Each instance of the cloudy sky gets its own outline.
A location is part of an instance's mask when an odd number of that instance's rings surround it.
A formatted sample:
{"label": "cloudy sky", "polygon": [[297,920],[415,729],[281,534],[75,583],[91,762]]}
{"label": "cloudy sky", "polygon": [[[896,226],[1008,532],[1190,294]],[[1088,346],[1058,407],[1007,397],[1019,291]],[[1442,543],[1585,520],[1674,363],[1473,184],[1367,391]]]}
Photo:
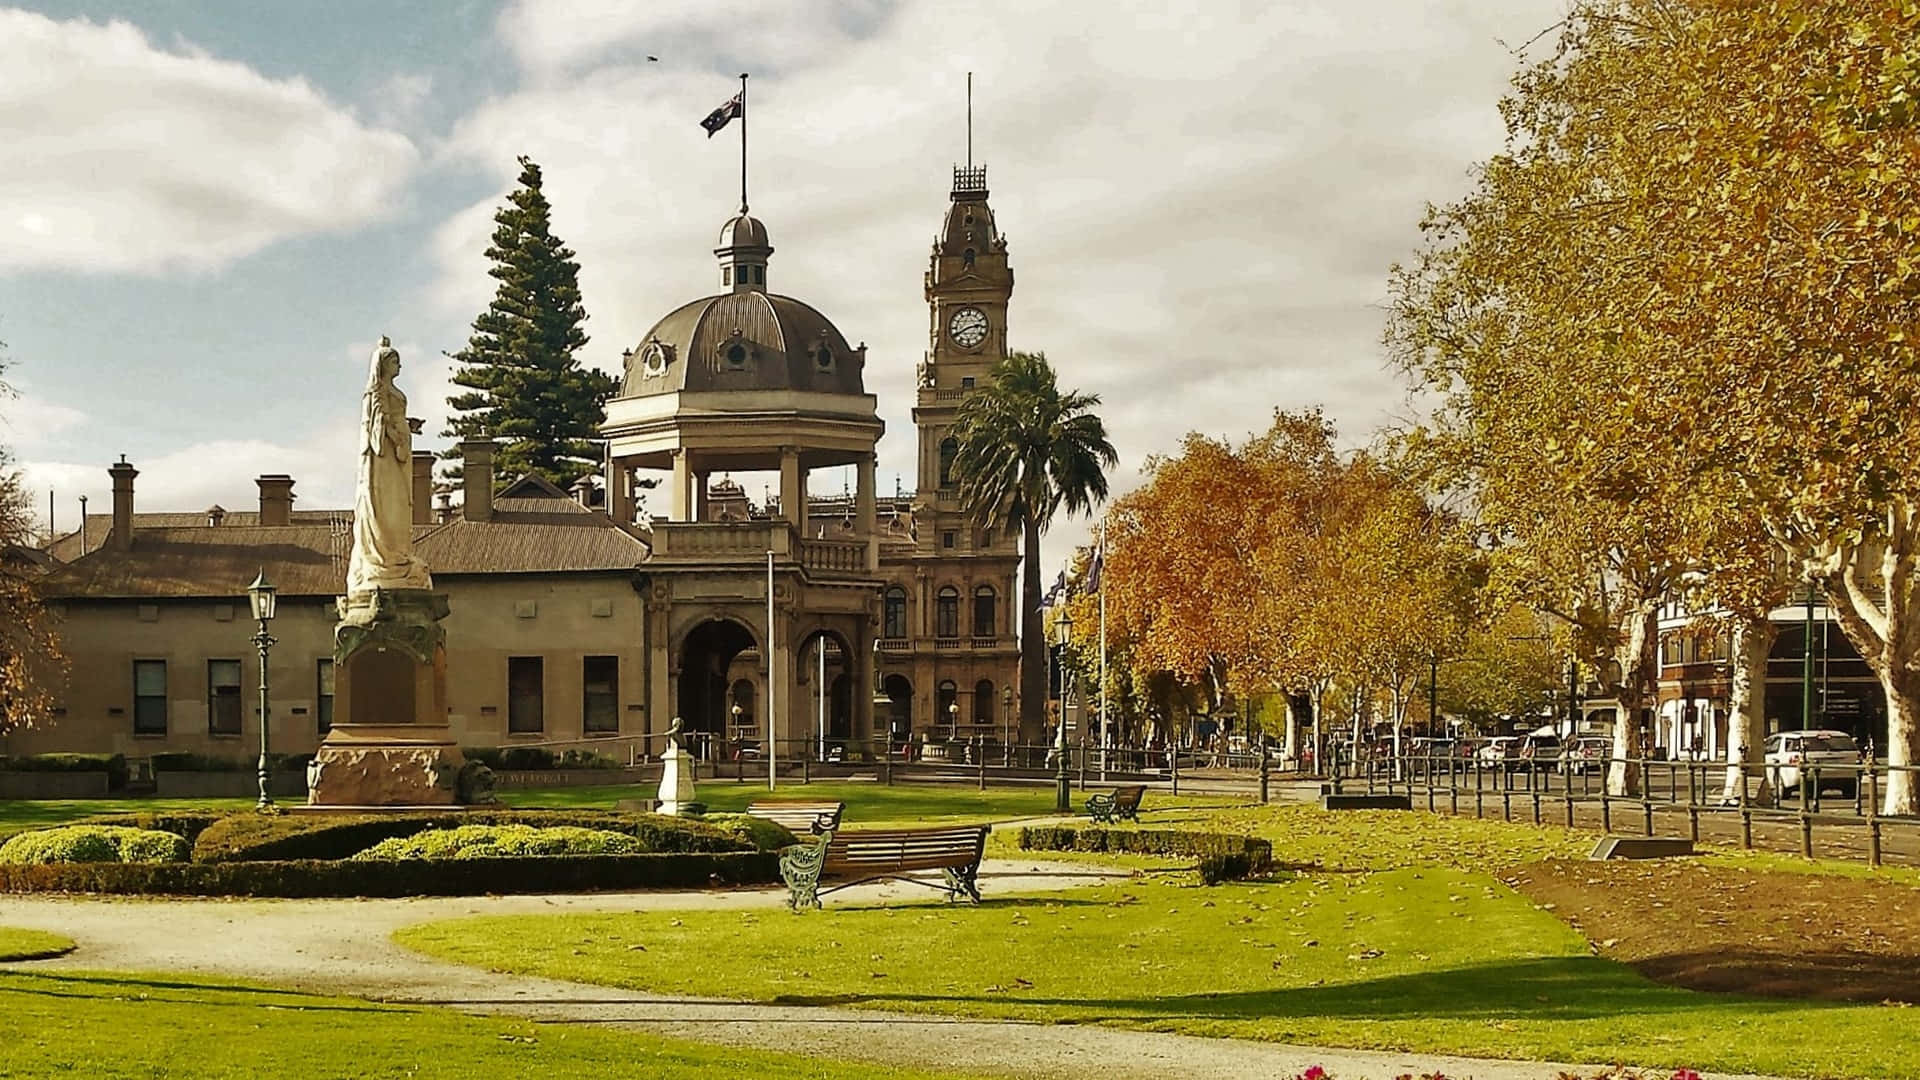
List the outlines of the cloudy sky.
{"label": "cloudy sky", "polygon": [[384,332],[401,348],[413,411],[441,430],[448,363],[492,291],[482,253],[492,214],[527,153],[545,167],[556,232],[578,251],[589,324],[585,362],[610,370],[666,311],[715,289],[712,237],[736,203],[738,153],[733,128],[709,142],[697,123],[751,71],[753,205],[776,244],[769,286],[812,303],[870,349],[867,378],[890,430],[881,445],[881,487],[912,486],[911,381],[928,340],[920,283],[955,161],[965,157],[964,76],[975,72],[975,141],[1017,272],[1010,333],[1016,348],[1046,351],[1069,385],[1097,393],[1122,460],[1115,487],[1137,484],[1141,462],[1194,429],[1237,437],[1265,426],[1272,409],[1323,405],[1355,443],[1406,410],[1378,343],[1387,268],[1411,250],[1424,203],[1456,197],[1501,135],[1496,105],[1523,44],[1556,21],[1560,0],[1217,0],[1035,4],[1030,0],[460,0],[398,5],[367,0],[53,0],[0,10],[0,331],[17,397],[0,403],[0,435],[70,529],[82,494],[107,507],[106,466],[123,453],[140,468],[141,510],[252,506],[255,474],[291,472],[304,508],[350,504],[353,422],[369,344]]}

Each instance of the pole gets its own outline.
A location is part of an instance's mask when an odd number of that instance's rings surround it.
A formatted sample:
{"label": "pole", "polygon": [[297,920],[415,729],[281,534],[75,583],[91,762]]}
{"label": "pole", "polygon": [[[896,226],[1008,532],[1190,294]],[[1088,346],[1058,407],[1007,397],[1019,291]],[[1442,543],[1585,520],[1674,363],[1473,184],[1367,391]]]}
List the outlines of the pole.
{"label": "pole", "polygon": [[818,660],[817,671],[818,733],[818,753],[820,760],[825,761],[826,715],[825,652],[826,637],[822,636],[817,641]]}
{"label": "pole", "polygon": [[1066,728],[1069,693],[1065,663],[1065,644],[1063,640],[1059,648],[1057,667],[1059,672],[1060,698],[1058,733],[1056,744],[1056,811],[1063,813],[1070,810],[1070,783],[1068,771]]}
{"label": "pole", "polygon": [[254,639],[259,655],[259,684],[258,688],[260,721],[258,772],[258,809],[265,810],[273,808],[274,804],[270,789],[269,738],[270,715],[269,706],[268,659],[269,651],[275,640],[268,632],[266,620],[260,619],[258,632]]}
{"label": "pole", "polygon": [[1569,658],[1569,708],[1567,737],[1572,738],[1578,734],[1580,709],[1578,695],[1577,666],[1577,658]]}
{"label": "pole", "polygon": [[972,98],[971,92],[972,86],[972,72],[968,71],[966,78],[966,102],[967,108],[966,112],[967,126],[967,165],[970,170],[973,164],[972,116],[971,102]]}
{"label": "pole", "polygon": [[1434,727],[1440,721],[1437,706],[1437,692],[1438,660],[1436,653],[1430,659],[1430,674],[1428,698],[1429,709],[1428,728],[1429,739],[1438,737]]}
{"label": "pole", "polygon": [[[1107,664],[1107,624],[1105,594],[1103,588],[1098,594],[1100,644],[1099,663],[1100,695],[1100,743],[1102,754],[1100,767],[1101,779],[1105,781],[1108,768],[1108,752],[1111,742],[1108,713]],[[1102,530],[1096,557],[1103,563],[1104,555],[1104,529]]]}
{"label": "pole", "polygon": [[[766,614],[767,620],[767,648],[766,657],[768,674],[767,711],[767,741],[768,787],[770,791],[775,789],[777,784],[777,750],[775,740],[775,719],[779,673],[775,671],[774,574],[774,552],[770,548],[767,552]],[[744,209],[744,175],[743,171],[743,213]],[[743,137],[743,164],[744,160],[744,141]]]}
{"label": "pole", "polygon": [[1813,639],[1814,605],[1814,584],[1810,579],[1806,584],[1805,609],[1803,631],[1802,711],[1802,727],[1810,729],[1813,725],[1814,668]]}
{"label": "pole", "polygon": [[748,170],[747,141],[747,85],[748,73],[741,73],[740,78],[742,86],[740,95],[741,105],[740,113],[741,125],[741,198],[740,213],[744,216],[748,211],[747,182]]}

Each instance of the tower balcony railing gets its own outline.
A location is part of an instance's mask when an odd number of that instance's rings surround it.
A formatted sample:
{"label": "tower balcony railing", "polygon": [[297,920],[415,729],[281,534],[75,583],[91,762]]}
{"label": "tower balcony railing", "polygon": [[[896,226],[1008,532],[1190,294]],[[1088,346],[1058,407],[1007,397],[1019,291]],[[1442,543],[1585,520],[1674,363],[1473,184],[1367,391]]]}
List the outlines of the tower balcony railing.
{"label": "tower balcony railing", "polygon": [[869,545],[864,541],[802,540],[801,545],[801,563],[808,570],[829,573],[859,573],[867,570]]}
{"label": "tower balcony railing", "polygon": [[768,550],[783,553],[790,549],[790,527],[782,520],[732,523],[684,522],[656,522],[652,534],[653,558],[701,558],[727,561],[748,556],[763,559]]}

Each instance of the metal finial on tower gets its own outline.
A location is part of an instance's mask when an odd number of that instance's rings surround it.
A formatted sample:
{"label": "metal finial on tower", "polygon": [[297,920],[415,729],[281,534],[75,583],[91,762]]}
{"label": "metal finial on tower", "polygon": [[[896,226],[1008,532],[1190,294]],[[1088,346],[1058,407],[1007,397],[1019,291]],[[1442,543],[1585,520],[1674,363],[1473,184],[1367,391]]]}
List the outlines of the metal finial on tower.
{"label": "metal finial on tower", "polygon": [[967,164],[970,169],[973,165],[972,114],[972,96],[971,92],[972,82],[972,74],[970,70],[966,77],[966,123],[967,145]]}
{"label": "metal finial on tower", "polygon": [[743,72],[740,76],[742,86],[740,95],[741,145],[741,198],[739,214],[748,214],[747,176],[748,172],[747,137],[748,120],[747,113],[747,85],[748,73]]}

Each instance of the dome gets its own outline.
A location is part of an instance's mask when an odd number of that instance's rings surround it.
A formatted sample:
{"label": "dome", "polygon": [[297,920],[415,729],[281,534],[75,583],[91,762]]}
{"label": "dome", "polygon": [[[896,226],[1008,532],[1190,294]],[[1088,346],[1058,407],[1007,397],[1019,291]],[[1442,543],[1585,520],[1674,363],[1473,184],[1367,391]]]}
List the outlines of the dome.
{"label": "dome", "polygon": [[736,248],[763,248],[771,251],[766,227],[757,219],[742,213],[722,225],[716,247],[716,253]]}
{"label": "dome", "polygon": [[711,296],[683,305],[660,320],[627,355],[620,397],[647,396],[677,392],[793,390],[852,395],[863,395],[864,345],[856,350],[823,314],[797,299],[754,289]]}

